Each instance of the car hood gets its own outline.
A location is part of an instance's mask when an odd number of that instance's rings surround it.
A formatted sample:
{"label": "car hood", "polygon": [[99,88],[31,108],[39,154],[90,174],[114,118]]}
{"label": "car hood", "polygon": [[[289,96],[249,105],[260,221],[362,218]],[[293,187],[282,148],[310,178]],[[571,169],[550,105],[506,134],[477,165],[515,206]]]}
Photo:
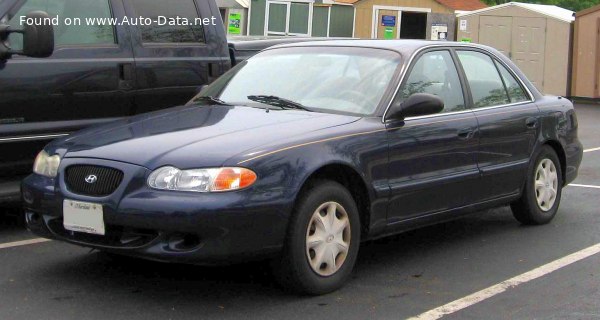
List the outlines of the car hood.
{"label": "car hood", "polygon": [[328,114],[295,110],[269,110],[237,106],[183,106],[121,120],[105,125],[84,130],[55,143],[53,147],[67,158],[92,158],[112,160],[140,165],[152,169],[166,165],[172,165],[183,169],[214,166],[221,166],[226,160],[247,150],[268,145],[283,139],[289,140],[294,137],[301,138],[304,134],[357,121],[360,118],[353,116]]}

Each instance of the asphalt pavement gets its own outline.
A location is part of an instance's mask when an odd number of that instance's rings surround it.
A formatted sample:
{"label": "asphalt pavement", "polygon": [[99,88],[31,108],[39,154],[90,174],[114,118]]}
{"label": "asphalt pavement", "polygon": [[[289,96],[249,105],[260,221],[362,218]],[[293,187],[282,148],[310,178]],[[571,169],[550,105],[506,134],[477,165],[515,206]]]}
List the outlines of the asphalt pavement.
{"label": "asphalt pavement", "polygon": [[[534,278],[496,293],[492,289],[507,280],[539,269],[552,263],[600,243],[600,187],[600,166],[600,150],[586,152],[579,178],[564,191],[559,213],[551,224],[537,227],[526,227],[518,224],[507,207],[480,212],[462,219],[363,244],[353,277],[343,289],[328,295],[317,297],[299,297],[283,291],[274,283],[266,263],[254,263],[223,267],[203,267],[159,263],[113,256],[55,241],[39,243],[19,242],[37,238],[27,232],[11,215],[0,214],[0,319],[330,319],[404,319],[432,312],[446,311],[448,319],[600,319],[600,253],[574,261],[552,272],[540,273]],[[580,137],[586,150],[600,148],[600,105],[579,105],[577,109],[580,126]],[[468,297],[483,290],[476,303]],[[455,309],[439,307],[453,303]]]}

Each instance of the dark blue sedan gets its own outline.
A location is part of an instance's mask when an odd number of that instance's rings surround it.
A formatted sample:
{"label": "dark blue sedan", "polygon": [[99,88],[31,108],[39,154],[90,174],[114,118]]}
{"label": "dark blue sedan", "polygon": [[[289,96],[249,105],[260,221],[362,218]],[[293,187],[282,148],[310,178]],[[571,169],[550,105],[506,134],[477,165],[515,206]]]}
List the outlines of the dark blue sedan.
{"label": "dark blue sedan", "polygon": [[320,294],[336,290],[348,279],[355,263],[360,242],[455,218],[487,208],[510,205],[517,220],[525,224],[544,224],[550,222],[558,210],[562,188],[575,179],[582,157],[582,146],[577,137],[577,119],[571,102],[563,98],[542,95],[511,61],[492,48],[468,44],[415,41],[384,41],[350,40],[295,44],[271,48],[242,63],[204,89],[187,105],[117,121],[110,124],[89,129],[51,143],[37,156],[33,173],[21,185],[29,229],[41,236],[119,254],[163,261],[200,264],[215,264],[269,257],[274,261],[276,276],[284,285],[303,293]]}

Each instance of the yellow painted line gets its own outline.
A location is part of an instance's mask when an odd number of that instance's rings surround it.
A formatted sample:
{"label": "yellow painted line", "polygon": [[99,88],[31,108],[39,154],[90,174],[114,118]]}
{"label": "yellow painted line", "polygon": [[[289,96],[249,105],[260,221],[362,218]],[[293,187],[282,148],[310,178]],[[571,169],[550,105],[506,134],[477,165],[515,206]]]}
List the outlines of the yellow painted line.
{"label": "yellow painted line", "polygon": [[477,292],[454,301],[411,318],[408,320],[432,320],[439,319],[447,315],[452,314],[495,296],[520,285],[534,280],[594,255],[600,253],[600,243],[587,248],[564,257],[512,278]]}
{"label": "yellow painted line", "polygon": [[34,239],[26,240],[13,242],[0,244],[0,249],[4,249],[29,245],[37,244],[51,241],[51,240],[43,238],[36,238]]}

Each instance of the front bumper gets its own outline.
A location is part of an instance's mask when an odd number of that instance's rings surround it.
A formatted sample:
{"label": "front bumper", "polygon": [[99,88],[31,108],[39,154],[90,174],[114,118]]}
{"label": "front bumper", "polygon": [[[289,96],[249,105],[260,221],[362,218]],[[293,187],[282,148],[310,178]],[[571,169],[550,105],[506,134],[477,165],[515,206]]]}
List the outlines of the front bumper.
{"label": "front bumper", "polygon": [[[282,193],[275,191],[262,192],[253,188],[236,192],[220,193],[191,193],[153,190],[146,186],[146,178],[150,173],[148,169],[130,164],[101,160],[63,159],[61,169],[73,164],[88,164],[118,168],[124,172],[123,182],[114,193],[106,197],[91,197],[70,193],[63,180],[64,171],[60,171],[57,178],[52,179],[37,175],[28,176],[21,185],[28,226],[32,232],[40,236],[121,254],[162,261],[201,264],[220,264],[258,258],[279,251],[283,244],[293,200],[286,200]],[[65,230],[62,221],[63,203],[65,199],[102,204],[107,235],[99,236]]]}

